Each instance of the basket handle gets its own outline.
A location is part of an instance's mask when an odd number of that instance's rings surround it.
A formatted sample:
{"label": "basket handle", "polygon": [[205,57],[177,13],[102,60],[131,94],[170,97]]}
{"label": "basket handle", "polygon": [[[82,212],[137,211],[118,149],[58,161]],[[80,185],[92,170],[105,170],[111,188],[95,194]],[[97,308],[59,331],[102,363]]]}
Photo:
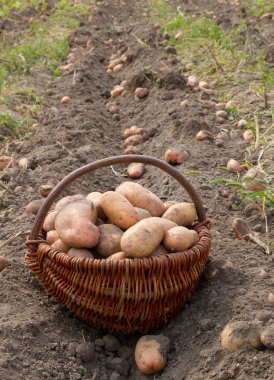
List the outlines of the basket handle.
{"label": "basket handle", "polygon": [[140,163],[149,164],[159,168],[166,172],[178,181],[184,188],[187,192],[192,200],[195,206],[199,222],[201,223],[205,221],[206,217],[203,205],[198,195],[193,187],[183,175],[181,174],[173,167],[161,160],[150,156],[136,155],[119,155],[95,161],[76,170],[64,177],[53,189],[40,209],[36,216],[32,230],[29,237],[29,243],[36,241],[38,238],[39,233],[44,220],[51,206],[60,193],[75,180],[83,175],[93,172],[99,169],[113,165],[125,163]]}

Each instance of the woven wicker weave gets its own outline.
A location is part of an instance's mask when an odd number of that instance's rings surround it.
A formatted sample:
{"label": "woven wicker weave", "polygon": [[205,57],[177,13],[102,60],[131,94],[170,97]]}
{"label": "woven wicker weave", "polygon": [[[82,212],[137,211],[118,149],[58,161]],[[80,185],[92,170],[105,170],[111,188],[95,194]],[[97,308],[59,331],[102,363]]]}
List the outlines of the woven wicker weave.
{"label": "woven wicker weave", "polygon": [[[151,157],[135,155],[112,157],[94,162],[75,171],[63,179],[52,191],[37,215],[31,234],[26,243],[28,248],[25,257],[25,263],[48,293],[65,306],[76,316],[80,317],[93,326],[106,330],[127,333],[138,331],[144,333],[162,326],[174,316],[190,298],[193,291],[205,266],[207,260],[211,242],[211,236],[201,201],[193,188],[185,178],[174,168],[162,161]],[[44,219],[53,202],[65,187],[80,176],[103,167],[126,162],[141,162],[159,167],[174,177],[188,192],[196,208],[199,222],[194,226],[198,233],[199,241],[192,247],[186,251],[179,253],[140,259],[125,259],[118,262],[94,259],[73,258],[63,253],[55,251],[45,240],[45,233],[41,228]]]}

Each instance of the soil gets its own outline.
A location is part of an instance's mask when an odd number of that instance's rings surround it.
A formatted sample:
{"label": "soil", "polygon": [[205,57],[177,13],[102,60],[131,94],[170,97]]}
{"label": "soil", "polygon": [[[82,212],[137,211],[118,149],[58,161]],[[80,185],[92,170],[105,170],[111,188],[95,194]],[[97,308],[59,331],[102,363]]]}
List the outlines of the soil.
{"label": "soil", "polygon": [[[238,216],[244,217],[252,229],[255,225],[259,238],[264,239],[264,221],[261,215],[244,209],[233,190],[229,190],[228,199],[219,195],[225,187],[214,188],[209,182],[220,177],[234,178],[234,174],[220,173],[217,168],[231,158],[242,161],[246,145],[241,139],[227,142],[226,146],[218,147],[211,141],[197,142],[194,135],[201,129],[206,129],[216,135],[224,125],[216,121],[215,108],[207,108],[208,100],[218,102],[217,92],[205,93],[188,88],[181,67],[173,50],[166,49],[158,28],[147,21],[146,1],[98,1],[91,17],[83,22],[70,41],[75,71],[50,81],[40,73],[33,73],[33,79],[48,102],[31,139],[27,141],[13,141],[6,147],[5,154],[13,154],[16,158],[27,157],[31,161],[30,169],[9,168],[2,173],[2,182],[7,189],[0,200],[0,237],[3,243],[12,236],[12,241],[1,249],[1,254],[7,258],[9,266],[0,273],[0,380],[40,380],[49,379],[72,380],[104,380],[141,379],[176,380],[225,379],[252,380],[273,379],[274,368],[273,351],[265,349],[259,351],[245,345],[235,353],[228,353],[220,346],[220,334],[227,323],[233,321],[256,321],[261,330],[274,324],[273,307],[266,299],[274,287],[273,256],[264,254],[258,245],[236,239],[231,227],[232,219]],[[207,217],[211,220],[213,241],[210,253],[210,266],[188,304],[163,328],[153,333],[167,336],[171,343],[167,364],[163,371],[153,376],[140,375],[134,360],[134,347],[140,335],[128,336],[97,330],[72,315],[44,292],[34,277],[24,265],[25,239],[33,224],[33,219],[24,210],[31,200],[42,198],[38,194],[39,186],[48,182],[56,184],[68,173],[94,160],[123,153],[123,130],[133,125],[144,128],[146,139],[141,148],[143,154],[163,159],[166,149],[184,145],[191,154],[190,159],[176,169],[184,174],[197,190],[205,206]],[[126,166],[116,166],[85,176],[65,190],[62,195],[111,190],[124,181]],[[153,191],[163,200],[189,201],[188,196],[177,182],[159,170],[147,166],[145,174],[138,182]],[[127,54],[129,58],[122,71],[114,75],[107,74],[106,69],[112,53]],[[91,363],[81,360],[75,349],[84,341],[94,342],[95,350]],[[130,82],[126,94],[116,98],[110,98],[110,91],[125,78]],[[133,88],[143,83],[149,87],[149,95],[141,100],[134,97]],[[186,2],[178,1],[191,15],[196,12],[193,2],[206,8],[207,1]],[[64,95],[69,96],[73,102],[65,106],[59,102]],[[109,104],[118,105],[119,113],[111,114],[108,110]],[[188,99],[188,107],[183,108],[179,105],[183,99]],[[227,4],[222,2],[221,13],[225,14]],[[228,121],[224,127],[231,129],[233,125]],[[270,22],[259,20],[259,24]]]}

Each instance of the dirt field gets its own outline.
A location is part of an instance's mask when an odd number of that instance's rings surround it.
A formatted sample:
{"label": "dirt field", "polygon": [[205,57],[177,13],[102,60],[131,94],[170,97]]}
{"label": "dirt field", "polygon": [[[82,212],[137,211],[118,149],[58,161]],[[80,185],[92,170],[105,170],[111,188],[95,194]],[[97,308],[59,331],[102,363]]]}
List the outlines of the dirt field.
{"label": "dirt field", "polygon": [[[28,140],[13,140],[3,147],[2,154],[29,158],[31,165],[27,170],[9,168],[2,172],[0,208],[0,254],[8,259],[8,266],[0,273],[0,380],[44,380],[48,379],[71,380],[139,380],[146,379],[169,380],[230,380],[252,380],[273,379],[274,368],[273,349],[256,350],[247,344],[234,353],[225,352],[220,343],[220,334],[228,322],[241,321],[256,322],[261,331],[274,323],[273,304],[268,302],[268,294],[274,291],[273,255],[267,255],[258,245],[236,239],[230,224],[235,217],[243,217],[256,232],[259,239],[265,240],[265,220],[262,215],[243,204],[234,187],[215,186],[210,183],[220,178],[235,179],[237,174],[219,170],[231,158],[243,162],[248,143],[241,138],[227,141],[224,146],[217,146],[214,141],[196,141],[195,136],[199,130],[206,130],[216,135],[223,128],[230,131],[235,120],[227,120],[222,124],[216,117],[216,108],[211,104],[220,102],[221,85],[209,92],[191,89],[187,84],[180,59],[176,58],[176,51],[167,48],[158,26],[149,16],[148,1],[103,0],[93,5],[90,17],[84,17],[78,29],[69,38],[74,70],[54,78],[40,71],[32,73],[32,80],[46,104]],[[150,376],[140,375],[134,360],[134,347],[140,335],[125,336],[95,329],[73,316],[44,292],[34,277],[24,265],[25,239],[35,220],[25,213],[25,206],[32,200],[41,198],[38,194],[38,187],[50,181],[56,184],[68,173],[97,159],[122,154],[124,149],[122,136],[124,129],[134,125],[144,128],[146,138],[141,148],[143,154],[163,159],[167,148],[184,146],[190,151],[190,158],[176,168],[187,177],[202,198],[208,218],[212,221],[212,247],[210,251],[211,279],[202,279],[190,301],[176,317],[156,333],[169,337],[171,345],[166,366],[162,372]],[[84,177],[65,190],[63,195],[112,190],[125,179],[126,165],[102,170]],[[171,2],[188,15],[197,17],[206,12],[211,16],[217,13],[219,24],[230,29],[237,20],[239,7],[223,2],[216,7],[212,1],[178,1]],[[189,201],[187,194],[176,182],[160,170],[147,166],[145,174],[138,182],[152,190],[163,200]],[[251,44],[266,50],[269,66],[273,64],[269,47],[274,28],[273,20],[248,16]],[[124,80],[130,80],[136,75],[149,90],[149,95],[144,99],[136,99],[130,89],[122,96],[111,98],[110,91]],[[244,84],[236,87],[235,99],[254,113],[264,109],[264,98],[255,96]],[[114,75],[107,74],[106,70],[111,54],[128,54],[128,60],[121,71]],[[84,364],[76,354],[76,347],[84,341],[89,341],[95,345],[94,360]],[[59,102],[64,95],[71,97],[71,103],[65,106]],[[108,111],[110,103],[117,106],[120,112],[113,114]],[[267,172],[273,172],[273,151],[271,160],[266,163]],[[16,18],[6,27],[17,33]],[[273,214],[270,209],[268,218],[271,239],[271,218]],[[13,235],[14,239],[3,247],[1,245]],[[182,107],[181,102],[187,98],[188,107]],[[250,162],[256,158],[256,152],[249,155]],[[226,84],[226,90],[231,92],[232,84]],[[36,17],[25,12],[24,17]],[[266,115],[266,125],[272,122]],[[227,198],[221,195],[227,190]]]}

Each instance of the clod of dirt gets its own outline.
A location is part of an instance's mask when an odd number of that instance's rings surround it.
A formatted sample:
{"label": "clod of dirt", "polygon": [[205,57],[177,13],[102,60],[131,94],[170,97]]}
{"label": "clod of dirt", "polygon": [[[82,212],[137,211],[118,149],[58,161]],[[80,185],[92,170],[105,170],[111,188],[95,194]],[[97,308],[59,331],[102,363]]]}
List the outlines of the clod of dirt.
{"label": "clod of dirt", "polygon": [[114,352],[118,350],[120,347],[120,343],[117,338],[110,334],[108,334],[104,336],[103,339],[105,346],[105,350],[110,352]]}
{"label": "clod of dirt", "polygon": [[187,86],[187,82],[185,78],[181,73],[173,71],[172,71],[165,74],[157,80],[157,83],[160,88],[163,88],[169,90],[182,89],[182,90],[186,88]]}
{"label": "clod of dirt", "polygon": [[112,371],[114,371],[118,373],[122,376],[127,376],[130,368],[130,366],[128,362],[128,360],[122,358],[116,357],[115,358],[111,358],[106,361],[106,368]]}
{"label": "clod of dirt", "polygon": [[236,237],[241,240],[249,240],[249,236],[247,235],[252,235],[252,231],[248,224],[244,219],[240,218],[235,218],[232,223],[232,228],[235,233]]}
{"label": "clod of dirt", "polygon": [[3,126],[0,126],[0,140],[4,140],[3,139],[8,137],[10,138],[14,138],[15,136],[13,132],[8,128]]}
{"label": "clod of dirt", "polygon": [[155,72],[147,71],[142,71],[132,76],[132,78],[128,80],[127,87],[130,91],[135,91],[136,89],[137,88],[142,87],[140,88],[145,88],[149,87],[155,82],[156,78],[156,74]]}
{"label": "clod of dirt", "polygon": [[254,323],[246,321],[236,321],[238,322],[233,322],[226,325],[221,335],[221,344],[224,349],[230,352],[234,352],[240,348],[246,343],[257,349],[262,349],[262,344],[260,338],[259,327]]}
{"label": "clod of dirt", "polygon": [[5,268],[7,264],[7,260],[2,256],[0,256],[0,272]]}
{"label": "clod of dirt", "polygon": [[274,327],[273,325],[265,329],[262,333],[260,338],[263,345],[268,348],[270,349],[274,349]]}
{"label": "clod of dirt", "polygon": [[261,213],[259,206],[254,203],[250,203],[246,205],[244,209],[244,215],[247,217],[249,217],[253,215],[257,215]]}
{"label": "clod of dirt", "polygon": [[268,302],[272,305],[274,305],[274,294],[270,292],[268,296]]}
{"label": "clod of dirt", "polygon": [[78,356],[82,361],[84,363],[88,363],[93,361],[95,355],[95,351],[94,344],[89,342],[84,342],[82,343],[76,347],[76,352]]}

